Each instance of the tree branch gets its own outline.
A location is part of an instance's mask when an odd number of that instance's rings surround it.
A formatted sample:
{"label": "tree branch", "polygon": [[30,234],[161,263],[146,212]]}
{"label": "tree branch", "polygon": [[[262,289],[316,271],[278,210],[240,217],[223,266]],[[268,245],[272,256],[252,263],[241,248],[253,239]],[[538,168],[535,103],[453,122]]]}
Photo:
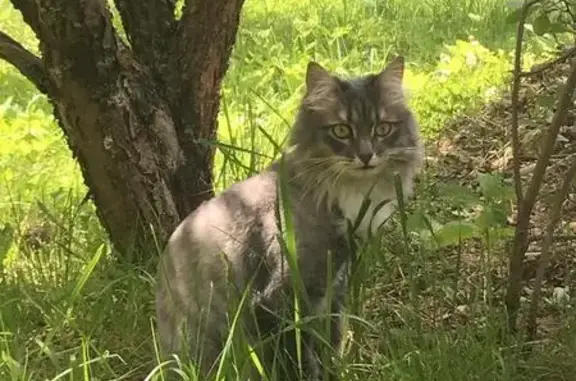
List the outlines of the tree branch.
{"label": "tree branch", "polygon": [[565,50],[560,56],[552,60],[536,66],[527,72],[521,72],[519,76],[526,77],[538,74],[543,72],[557,64],[564,62],[569,59],[572,55],[576,54],[576,46],[574,46]]}
{"label": "tree branch", "polygon": [[[179,90],[177,96],[180,104],[189,106],[182,108],[202,120],[208,122],[207,117],[215,119],[219,105],[219,97],[220,83],[228,66],[228,62],[235,40],[240,18],[240,13],[244,0],[213,1],[195,0],[187,0],[183,10],[183,14],[178,26],[175,52],[176,56],[175,66]],[[202,123],[196,133],[200,137],[207,137],[210,133],[209,129],[212,123]],[[198,23],[197,20],[213,20],[213,21]],[[183,115],[183,120],[188,120],[188,115]]]}
{"label": "tree branch", "polygon": [[[180,200],[190,199],[178,205],[178,209],[182,215],[187,215],[196,203],[197,195],[183,196],[190,194],[189,190],[199,179],[191,179],[188,174],[198,173],[196,168],[210,168],[214,150],[212,146],[198,143],[199,139],[214,139],[217,126],[217,118],[220,100],[220,85],[226,71],[238,28],[241,10],[244,0],[187,0],[176,33],[170,52],[172,60],[169,72],[169,98],[172,105],[172,112],[175,119],[179,144],[186,156],[184,165],[179,168],[180,173],[176,174],[175,192],[183,195]],[[200,182],[206,184],[204,194],[207,199],[212,193],[212,173],[206,172]]]}
{"label": "tree branch", "polygon": [[554,231],[561,217],[562,206],[567,197],[571,187],[573,179],[576,175],[576,156],[573,156],[571,164],[566,173],[565,178],[561,187],[553,201],[552,208],[550,212],[550,220],[547,226],[541,253],[538,264],[535,281],[531,298],[531,303],[527,321],[528,340],[532,341],[536,338],[537,326],[537,316],[540,299],[542,284],[549,260],[549,255],[554,239]]}
{"label": "tree branch", "polygon": [[508,326],[511,331],[515,331],[518,311],[520,306],[520,298],[523,268],[523,262],[528,243],[528,230],[532,211],[539,193],[544,176],[552,155],[560,128],[567,116],[576,84],[576,63],[573,62],[568,79],[561,92],[559,103],[543,142],[541,151],[528,188],[522,201],[519,205],[517,222],[509,266],[509,281],[506,296],[506,304],[508,315]]}
{"label": "tree branch", "polygon": [[520,160],[521,148],[518,133],[519,93],[521,77],[522,53],[522,48],[524,32],[524,25],[530,8],[535,2],[525,1],[522,7],[517,25],[515,53],[513,81],[511,93],[511,106],[512,110],[511,121],[511,142],[513,154],[512,160],[515,191],[518,205],[522,202],[523,195],[522,190],[522,185],[520,171]]}
{"label": "tree branch", "polygon": [[[41,48],[43,60],[55,91],[64,86],[67,80],[82,80],[88,82],[82,83],[97,88],[104,88],[98,85],[103,81],[108,82],[118,80],[108,75],[118,67],[120,58],[127,50],[118,36],[112,24],[112,16],[105,0],[62,1],[56,0],[37,0],[38,15],[42,22],[40,32]],[[98,98],[98,93],[93,95]]]}
{"label": "tree branch", "polygon": [[[575,6],[574,5],[565,0],[562,1],[562,2],[565,7],[566,14],[567,13],[568,13],[572,19],[573,22],[576,23],[576,14],[571,8],[571,6]],[[576,10],[576,7],[575,8]]]}
{"label": "tree branch", "polygon": [[115,2],[122,19],[123,25],[136,57],[143,63],[158,74],[166,73],[167,69],[168,50],[169,42],[172,38],[176,28],[175,10],[176,0],[116,0]]}
{"label": "tree branch", "polygon": [[49,84],[45,69],[40,58],[39,58],[27,50],[19,43],[6,34],[0,31],[0,58],[10,63],[16,68],[38,88],[43,93],[47,94],[48,92]]}

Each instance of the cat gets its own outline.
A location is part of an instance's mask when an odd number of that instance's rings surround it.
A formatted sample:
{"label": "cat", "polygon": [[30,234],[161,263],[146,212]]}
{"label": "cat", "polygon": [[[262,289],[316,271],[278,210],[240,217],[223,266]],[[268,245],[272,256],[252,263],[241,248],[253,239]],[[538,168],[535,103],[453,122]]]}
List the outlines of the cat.
{"label": "cat", "polygon": [[[388,219],[395,208],[396,194],[393,179],[395,172],[400,176],[404,197],[412,195],[414,179],[423,164],[423,150],[417,122],[406,102],[403,88],[404,58],[396,57],[379,73],[346,79],[329,72],[316,62],[307,65],[304,95],[283,156],[258,174],[237,183],[201,205],[181,222],[170,237],[158,266],[156,299],[157,325],[161,352],[166,355],[174,353],[192,357],[204,376],[216,367],[234,315],[230,307],[244,296],[244,308],[239,316],[240,325],[246,329],[247,339],[256,344],[258,337],[277,332],[293,315],[294,280],[299,281],[306,301],[300,311],[304,317],[319,313],[330,314],[332,320],[328,342],[332,348],[338,348],[342,340],[342,313],[347,284],[347,266],[355,252],[348,239],[351,225],[360,238],[366,239]],[[276,356],[286,361],[279,380],[299,379],[298,366],[293,359],[297,350],[294,333],[283,333],[279,347],[263,349],[260,353],[266,367]],[[322,380],[326,366],[319,358],[319,341],[304,330],[301,337],[303,373],[307,379]],[[293,227],[299,277],[291,269],[280,225],[286,215]],[[361,222],[356,221],[365,197],[371,200]],[[284,200],[291,206],[285,209]]]}

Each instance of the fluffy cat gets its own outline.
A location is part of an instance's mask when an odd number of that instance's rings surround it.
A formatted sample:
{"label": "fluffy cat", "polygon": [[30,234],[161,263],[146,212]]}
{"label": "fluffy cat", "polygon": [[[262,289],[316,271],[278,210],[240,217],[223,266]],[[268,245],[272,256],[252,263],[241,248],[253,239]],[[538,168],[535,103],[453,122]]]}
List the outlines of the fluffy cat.
{"label": "fluffy cat", "polygon": [[[206,375],[217,361],[229,332],[231,306],[248,290],[240,323],[246,330],[249,340],[256,344],[259,336],[278,332],[284,319],[290,320],[294,288],[293,279],[280,228],[280,200],[289,200],[297,255],[297,266],[306,302],[300,312],[304,317],[317,313],[332,314],[333,323],[329,337],[330,346],[337,348],[341,341],[340,315],[346,291],[346,267],[353,254],[347,240],[347,227],[357,219],[362,202],[367,197],[371,200],[370,207],[357,227],[358,236],[365,237],[381,225],[393,212],[396,196],[393,180],[395,172],[401,176],[404,196],[411,195],[414,177],[421,165],[423,154],[417,123],[405,102],[402,84],[404,61],[400,56],[392,61],[380,73],[349,79],[339,78],[312,61],[307,67],[306,90],[290,135],[289,147],[280,160],[256,175],[235,184],[219,195],[201,205],[178,226],[170,238],[159,264],[156,306],[159,339],[162,353],[186,355],[198,361],[201,372]],[[297,379],[294,337],[286,332],[278,349],[268,349],[261,352],[265,366],[272,361],[268,356],[285,354],[288,362],[279,380]],[[318,341],[304,332],[302,338],[304,345],[304,373],[308,379],[322,379],[324,369],[318,355]],[[333,296],[329,302],[326,297],[327,292]],[[336,274],[329,281],[328,274]]]}

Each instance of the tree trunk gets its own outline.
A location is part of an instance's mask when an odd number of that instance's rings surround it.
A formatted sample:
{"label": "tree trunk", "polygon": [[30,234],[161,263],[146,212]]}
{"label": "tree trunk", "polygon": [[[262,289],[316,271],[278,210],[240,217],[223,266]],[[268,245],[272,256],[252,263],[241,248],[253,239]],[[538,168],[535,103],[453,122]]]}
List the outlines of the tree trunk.
{"label": "tree trunk", "polygon": [[113,26],[106,0],[10,0],[34,31],[40,42],[41,58],[36,57],[11,38],[0,32],[0,56],[15,66],[49,97],[54,106],[54,112],[66,136],[70,148],[80,164],[85,182],[89,188],[100,219],[116,249],[127,259],[134,261],[145,260],[162,248],[171,232],[184,216],[213,194],[211,168],[213,149],[199,140],[214,139],[219,105],[219,89],[235,39],[243,0],[186,0],[180,20],[175,17],[175,0],[115,0],[130,46],[121,40]]}

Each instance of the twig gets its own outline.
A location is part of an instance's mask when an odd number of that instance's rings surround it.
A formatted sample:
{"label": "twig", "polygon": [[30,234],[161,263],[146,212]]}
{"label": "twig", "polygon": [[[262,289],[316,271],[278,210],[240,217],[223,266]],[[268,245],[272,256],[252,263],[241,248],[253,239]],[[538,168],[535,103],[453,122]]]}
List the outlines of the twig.
{"label": "twig", "polygon": [[562,206],[568,195],[573,180],[576,175],[576,154],[572,159],[572,163],[567,172],[561,188],[558,193],[552,205],[552,209],[550,213],[550,220],[547,226],[537,270],[535,281],[531,298],[531,303],[527,321],[528,340],[531,341],[535,339],[537,330],[537,316],[541,293],[542,284],[549,258],[550,250],[554,241],[554,231],[561,217]]}
{"label": "twig", "polygon": [[508,315],[508,327],[510,331],[516,331],[517,316],[520,305],[520,295],[522,283],[523,262],[528,243],[528,230],[531,214],[541,187],[542,182],[552,154],[554,150],[555,142],[561,126],[564,122],[566,118],[576,84],[576,65],[573,63],[570,74],[561,94],[557,109],[553,117],[549,128],[544,138],[540,156],[538,160],[526,193],[522,201],[519,205],[517,223],[510,260],[509,269],[509,280],[506,297],[506,304]]}
{"label": "twig", "polygon": [[572,55],[576,54],[576,46],[570,48],[565,50],[560,56],[552,60],[542,64],[536,66],[527,72],[521,72],[520,75],[522,77],[526,77],[535,75],[547,70],[552,67],[569,59]]}
{"label": "twig", "polygon": [[512,110],[511,121],[511,130],[510,130],[513,155],[512,159],[514,184],[517,202],[519,205],[522,201],[523,196],[520,170],[520,161],[521,147],[518,133],[519,93],[521,77],[520,76],[522,61],[522,48],[524,32],[524,26],[528,13],[529,9],[536,1],[525,1],[521,9],[517,27],[515,52],[514,69],[513,81],[511,93],[511,106]]}
{"label": "twig", "polygon": [[570,5],[568,2],[568,1],[565,0],[561,2],[563,3],[565,7],[565,11],[569,14],[572,19],[572,21],[576,23],[576,14],[571,10]]}
{"label": "twig", "polygon": [[8,35],[0,31],[0,58],[10,63],[35,85],[41,92],[46,93],[48,92],[49,84],[45,69],[41,60]]}

